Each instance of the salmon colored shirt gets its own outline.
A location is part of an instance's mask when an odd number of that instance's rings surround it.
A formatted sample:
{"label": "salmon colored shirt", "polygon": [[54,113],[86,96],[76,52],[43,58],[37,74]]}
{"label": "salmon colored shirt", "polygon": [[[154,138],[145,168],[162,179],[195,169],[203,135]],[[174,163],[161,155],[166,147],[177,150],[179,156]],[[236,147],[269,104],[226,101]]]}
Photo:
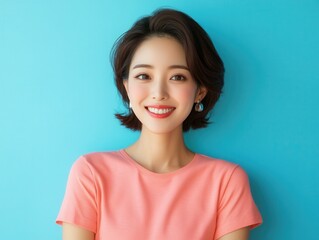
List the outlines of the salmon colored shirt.
{"label": "salmon colored shirt", "polygon": [[87,154],[79,158],[74,164],[70,173],[63,203],[56,221],[59,225],[65,222],[77,225],[95,233],[95,240],[214,240],[235,230],[248,226],[255,227],[262,222],[261,216],[252,198],[248,179],[246,174],[238,165],[195,153],[193,160],[185,166],[173,172],[162,174],[151,172],[134,161],[124,150],[113,152],[104,152]]}

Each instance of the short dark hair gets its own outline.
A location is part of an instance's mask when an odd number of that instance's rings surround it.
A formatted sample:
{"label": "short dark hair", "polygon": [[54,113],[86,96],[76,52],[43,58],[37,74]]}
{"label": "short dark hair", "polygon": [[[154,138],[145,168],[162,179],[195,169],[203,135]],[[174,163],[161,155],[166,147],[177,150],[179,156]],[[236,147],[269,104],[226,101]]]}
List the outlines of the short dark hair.
{"label": "short dark hair", "polygon": [[207,126],[209,117],[208,114],[219,98],[224,84],[224,65],[213,44],[210,38],[203,28],[198,23],[185,13],[176,10],[168,9],[160,9],[155,11],[152,15],[141,18],[126,32],[115,42],[111,54],[111,59],[114,72],[115,83],[124,103],[128,109],[128,113],[124,114],[114,114],[121,122],[125,126],[133,130],[141,130],[142,125],[134,113],[129,107],[129,99],[123,83],[128,77],[131,61],[136,50],[143,41],[153,36],[169,36],[174,38],[182,45],[185,52],[188,67],[196,83],[200,86],[206,87],[207,93],[205,97],[202,101],[205,109],[201,112],[197,112],[193,109],[183,123],[183,131],[187,131],[191,128],[195,129],[202,128]]}

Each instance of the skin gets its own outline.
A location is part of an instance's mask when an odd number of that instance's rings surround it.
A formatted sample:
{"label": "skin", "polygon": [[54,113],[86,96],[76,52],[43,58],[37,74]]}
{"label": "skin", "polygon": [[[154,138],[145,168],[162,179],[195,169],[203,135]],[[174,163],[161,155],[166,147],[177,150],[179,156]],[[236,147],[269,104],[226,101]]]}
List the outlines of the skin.
{"label": "skin", "polygon": [[[95,236],[93,232],[87,230],[79,227],[72,224],[64,223],[63,226],[63,240],[94,240]],[[237,230],[228,234],[227,234],[217,240],[247,240],[249,236],[249,228],[243,228],[238,230]]]}
{"label": "skin", "polygon": [[248,240],[249,236],[249,229],[250,228],[247,227],[237,230],[225,235],[218,239],[219,240]]}
{"label": "skin", "polygon": [[[152,37],[144,41],[136,50],[131,63],[128,79],[124,81],[124,85],[130,100],[132,109],[142,124],[141,134],[138,140],[132,145],[124,149],[135,161],[148,170],[159,173],[164,173],[174,171],[188,164],[194,158],[194,153],[187,148],[184,142],[182,127],[183,122],[187,117],[198,100],[202,100],[205,96],[207,91],[205,87],[201,87],[197,85],[188,69],[184,49],[174,38],[163,36],[165,37]],[[63,240],[90,240],[95,238],[93,233],[71,224],[63,224]],[[242,228],[219,238],[219,240],[248,240],[249,228]],[[171,111],[167,117],[158,117],[150,112],[150,107],[157,108],[161,106]]]}
{"label": "skin", "polygon": [[[182,124],[191,111],[196,101],[203,99],[206,93],[206,89],[202,87],[198,87],[187,67],[186,59],[184,51],[182,47],[175,39],[166,37],[152,37],[142,43],[135,53],[131,63],[128,80],[123,81],[128,94],[133,111],[142,123],[142,128],[139,140],[125,150],[127,153],[142,166],[154,172],[161,173],[173,171],[185,165],[192,160],[194,154],[185,146],[183,137]],[[145,107],[160,105],[169,106],[175,109],[169,117],[160,119],[150,116],[149,112]]]}
{"label": "skin", "polygon": [[63,227],[62,239],[65,240],[94,240],[95,235],[94,234],[94,233],[90,231],[72,224],[64,223],[63,224],[62,229]]}

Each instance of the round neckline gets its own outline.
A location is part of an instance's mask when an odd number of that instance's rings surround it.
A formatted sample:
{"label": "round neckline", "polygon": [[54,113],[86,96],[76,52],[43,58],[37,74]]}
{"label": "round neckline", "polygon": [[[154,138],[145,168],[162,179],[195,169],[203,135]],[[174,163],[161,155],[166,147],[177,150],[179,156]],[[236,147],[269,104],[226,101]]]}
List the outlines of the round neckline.
{"label": "round neckline", "polygon": [[150,170],[144,167],[138,163],[133,159],[131,157],[125,150],[126,149],[122,149],[118,151],[123,157],[126,160],[140,171],[151,176],[158,178],[165,178],[173,176],[180,174],[184,172],[191,167],[198,158],[198,154],[196,153],[194,153],[194,155],[190,162],[185,165],[182,167],[173,171],[164,173],[157,173]]}

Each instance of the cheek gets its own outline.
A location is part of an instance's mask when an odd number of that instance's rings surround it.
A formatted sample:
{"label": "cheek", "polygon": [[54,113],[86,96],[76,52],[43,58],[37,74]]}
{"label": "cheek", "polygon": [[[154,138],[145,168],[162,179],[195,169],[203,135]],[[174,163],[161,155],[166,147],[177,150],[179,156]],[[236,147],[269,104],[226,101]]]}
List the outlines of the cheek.
{"label": "cheek", "polygon": [[147,96],[147,91],[144,87],[139,85],[138,87],[136,84],[130,84],[128,88],[129,93],[129,97],[131,101],[135,101],[143,98],[146,96]]}
{"label": "cheek", "polygon": [[178,96],[178,99],[181,101],[185,102],[194,103],[195,99],[196,91],[196,86],[192,87],[189,87],[189,86],[175,92],[174,95],[174,96]]}

